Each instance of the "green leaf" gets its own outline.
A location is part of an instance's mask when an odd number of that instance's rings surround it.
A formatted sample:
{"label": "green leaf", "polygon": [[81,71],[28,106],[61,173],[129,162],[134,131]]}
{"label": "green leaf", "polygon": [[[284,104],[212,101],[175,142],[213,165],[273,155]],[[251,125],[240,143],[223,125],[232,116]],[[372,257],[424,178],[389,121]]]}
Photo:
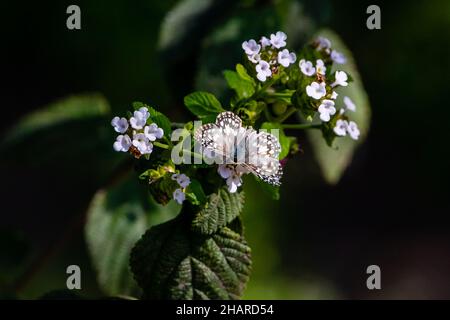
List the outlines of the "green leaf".
{"label": "green leaf", "polygon": [[130,261],[131,267],[136,280],[144,292],[144,298],[153,299],[239,299],[248,281],[251,267],[251,251],[243,236],[227,227],[223,227],[215,234],[211,236],[204,236],[194,233],[190,229],[189,213],[185,214],[182,213],[175,219],[152,228],[146,232],[133,249]]}
{"label": "green leaf", "polygon": [[255,177],[255,179],[257,183],[265,193],[269,195],[273,200],[278,200],[280,199],[279,186],[274,186],[261,180],[261,179]]}
{"label": "green leaf", "polygon": [[254,84],[250,81],[242,78],[238,73],[238,72],[228,70],[224,71],[224,75],[229,87],[233,89],[236,93],[239,99],[251,97],[255,92]]}
{"label": "green leaf", "polygon": [[236,67],[236,71],[242,79],[247,81],[251,83],[253,85],[255,85],[255,80],[250,76],[245,68],[242,64],[237,64]]}
{"label": "green leaf", "polygon": [[176,206],[164,207],[150,202],[144,187],[139,186],[137,177],[130,175],[130,177],[118,184],[108,189],[98,191],[93,198],[89,207],[85,229],[85,234],[89,252],[96,270],[98,283],[105,294],[110,295],[136,295],[140,293],[129,269],[129,255],[134,244],[150,226],[172,218],[175,214]]}
{"label": "green leaf", "polygon": [[[159,49],[171,55],[178,56],[196,48],[201,41],[204,34],[208,32],[220,19],[216,19],[237,5],[226,0],[180,0],[174,7],[165,17],[161,25],[158,45]],[[194,33],[197,36],[193,37]]]}
{"label": "green leaf", "polygon": [[[281,147],[281,151],[279,155],[280,160],[286,157],[289,153],[292,140],[287,137],[286,136],[280,124],[276,123],[266,122],[261,125],[261,129],[265,129],[268,133],[272,133],[274,135],[278,137]],[[278,132],[278,135],[275,133]],[[279,130],[277,131],[274,130]]]}
{"label": "green leaf", "polygon": [[220,228],[228,224],[232,221],[239,215],[243,208],[244,200],[244,192],[229,193],[227,189],[224,187],[219,189],[217,193],[214,193],[208,196],[208,201],[196,215],[192,223],[193,230],[202,234],[207,234],[209,235],[215,233]]}
{"label": "green leaf", "polygon": [[72,96],[55,102],[39,110],[27,115],[16,125],[10,130],[2,142],[2,146],[20,143],[24,140],[38,133],[53,127],[70,122],[88,119],[97,118],[110,112],[110,108],[108,103],[104,97],[98,94],[87,94],[85,95]]}
{"label": "green leaf", "polygon": [[207,198],[202,187],[202,186],[198,180],[192,179],[190,184],[189,185],[186,190],[186,194],[187,196],[192,198],[193,199],[192,203],[196,205],[204,204],[207,200]]}
{"label": "green leaf", "polygon": [[371,112],[369,101],[352,55],[348,48],[344,45],[341,39],[333,32],[329,30],[322,30],[317,34],[327,38],[331,41],[333,49],[338,51],[344,53],[347,58],[347,63],[343,65],[339,65],[333,69],[343,70],[352,75],[354,81],[346,87],[341,87],[336,90],[339,94],[337,104],[343,105],[342,100],[344,96],[350,97],[356,106],[356,112],[346,111],[349,118],[357,123],[361,133],[359,140],[355,141],[349,137],[335,138],[333,148],[329,147],[324,140],[322,134],[319,130],[308,130],[307,133],[313,148],[315,156],[318,162],[325,180],[329,183],[336,184],[351,161],[354,152],[357,146],[364,142],[369,129]]}
{"label": "green leaf", "polygon": [[[96,188],[99,183],[103,183],[125,158],[125,154],[119,154],[113,150],[112,145],[117,135],[110,124],[112,118],[109,105],[102,95],[96,94],[85,94],[71,97],[54,102],[26,116],[8,131],[0,145],[0,166],[9,166],[9,170],[23,170],[24,167],[32,169],[36,168],[44,172],[58,172],[62,180],[71,181],[72,185],[82,184],[87,187],[79,192],[86,192],[92,187]],[[83,165],[79,166],[81,158]],[[90,177],[88,182],[86,177]]]}
{"label": "green leaf", "polygon": [[206,92],[198,91],[188,95],[184,98],[184,102],[188,109],[195,115],[199,117],[213,116],[219,113],[224,111],[220,103],[215,96]]}

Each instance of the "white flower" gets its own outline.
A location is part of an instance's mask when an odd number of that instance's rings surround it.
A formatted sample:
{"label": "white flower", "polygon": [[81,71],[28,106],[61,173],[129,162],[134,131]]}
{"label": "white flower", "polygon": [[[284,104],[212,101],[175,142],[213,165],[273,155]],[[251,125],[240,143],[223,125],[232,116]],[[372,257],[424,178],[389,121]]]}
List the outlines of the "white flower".
{"label": "white flower", "polygon": [[357,125],[354,121],[350,121],[348,124],[347,128],[347,132],[348,132],[350,136],[353,140],[357,140],[359,138],[360,132]]}
{"label": "white flower", "polygon": [[316,70],[318,74],[325,75],[326,73],[326,68],[324,63],[323,60],[319,59],[316,62]]}
{"label": "white flower", "polygon": [[260,41],[262,48],[264,48],[271,45],[270,41],[267,37],[263,36],[260,40]]}
{"label": "white flower", "polygon": [[248,55],[248,59],[253,63],[257,63],[261,60],[260,55],[258,52],[257,54],[251,55],[252,56]]}
{"label": "white flower", "polygon": [[125,133],[128,129],[129,126],[128,123],[127,119],[123,117],[121,118],[120,118],[116,116],[112,119],[111,124],[114,128],[115,131],[119,133]]}
{"label": "white flower", "polygon": [[261,49],[261,45],[260,45],[254,40],[252,39],[248,41],[244,41],[242,44],[242,47],[247,55],[250,56],[259,53],[260,49]]}
{"label": "white flower", "polygon": [[320,84],[316,82],[312,82],[310,86],[309,84],[306,88],[307,95],[315,99],[319,99],[325,96],[326,93],[325,82],[321,82]]}
{"label": "white flower", "polygon": [[334,130],[335,134],[339,136],[346,136],[348,124],[349,123],[345,120],[339,119],[338,121],[337,119],[336,125],[333,130]]}
{"label": "white flower", "polygon": [[336,110],[334,106],[335,105],[334,101],[330,100],[324,99],[318,109],[318,110],[320,114],[320,119],[325,122],[327,122],[330,120],[330,116],[335,114],[336,112]]}
{"label": "white flower", "polygon": [[233,169],[229,166],[224,164],[218,166],[218,172],[221,177],[225,179],[229,178],[232,174],[233,173]]}
{"label": "white flower", "polygon": [[345,104],[347,109],[354,112],[355,110],[356,112],[356,105],[354,103],[349,97],[345,96],[343,100],[344,104]]}
{"label": "white flower", "polygon": [[133,139],[132,144],[138,149],[141,154],[149,154],[152,152],[153,146],[152,144],[149,140],[145,135],[144,133],[138,133],[133,136]]}
{"label": "white flower", "polygon": [[228,185],[228,190],[230,193],[234,193],[237,191],[238,187],[242,185],[242,180],[240,176],[236,174],[232,174],[226,181],[227,187]]}
{"label": "white flower", "polygon": [[347,83],[348,78],[347,74],[343,71],[336,71],[335,74],[335,82],[331,84],[331,87],[334,87],[338,85],[340,86],[344,86],[344,87],[348,85],[348,81]]}
{"label": "white flower", "polygon": [[242,185],[242,180],[241,178],[243,174],[248,173],[248,172],[244,166],[238,165],[232,166],[234,165],[227,165],[223,164],[218,166],[218,172],[221,177],[225,179],[226,179],[226,183],[228,187],[228,192],[233,193],[237,191],[238,187]]}
{"label": "white flower", "polygon": [[338,98],[338,93],[334,91],[333,90],[331,97],[331,99],[336,100],[337,96]]}
{"label": "white flower", "polygon": [[325,49],[329,49],[331,48],[331,44],[330,40],[324,37],[318,37],[316,40],[316,41],[318,45],[317,49],[320,50]]}
{"label": "white flower", "polygon": [[131,126],[135,129],[141,129],[145,126],[146,122],[150,115],[147,108],[143,107],[136,111],[134,111],[133,117],[130,118],[130,122]]}
{"label": "white flower", "polygon": [[301,61],[300,59],[299,65],[301,72],[307,76],[311,76],[315,74],[316,72],[316,71],[311,61],[305,61],[303,58]]}
{"label": "white flower", "polygon": [[144,133],[147,138],[151,141],[156,141],[154,140],[158,139],[162,138],[164,133],[163,129],[159,128],[155,122],[144,128]]}
{"label": "white flower", "polygon": [[347,60],[344,54],[341,53],[336,51],[337,50],[332,50],[331,54],[330,56],[333,61],[338,64],[345,64]]}
{"label": "white flower", "polygon": [[127,152],[129,149],[132,143],[130,137],[127,135],[119,135],[113,145],[114,150],[118,152]]}
{"label": "white flower", "polygon": [[271,76],[272,73],[270,67],[269,63],[263,60],[261,60],[256,67],[257,77],[259,80],[263,82],[266,81],[266,78]]}
{"label": "white flower", "polygon": [[178,181],[177,182],[181,188],[186,188],[190,183],[191,182],[189,177],[187,175],[183,174],[174,174],[171,176],[172,180]]}
{"label": "white flower", "polygon": [[271,34],[270,37],[270,42],[273,46],[274,47],[278,49],[283,47],[286,46],[286,41],[285,41],[287,38],[286,34],[283,32],[279,31],[275,33],[277,34]]}
{"label": "white flower", "polygon": [[178,204],[182,204],[186,197],[184,192],[180,189],[176,189],[173,193],[173,198]]}
{"label": "white flower", "polygon": [[278,52],[278,63],[285,67],[288,67],[290,64],[295,63],[296,59],[296,54],[292,52],[290,53],[287,49],[281,50],[283,51]]}

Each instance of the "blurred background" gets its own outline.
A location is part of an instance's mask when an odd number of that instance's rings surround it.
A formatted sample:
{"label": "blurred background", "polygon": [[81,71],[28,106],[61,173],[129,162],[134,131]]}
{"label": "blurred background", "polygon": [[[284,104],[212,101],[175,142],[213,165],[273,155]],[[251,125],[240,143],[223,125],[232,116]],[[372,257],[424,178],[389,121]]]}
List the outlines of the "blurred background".
{"label": "blurred background", "polygon": [[[299,139],[303,152],[290,161],[285,172],[280,201],[271,201],[251,179],[245,182],[246,204],[244,215],[247,239],[253,250],[253,272],[244,299],[373,299],[450,298],[449,165],[448,143],[450,136],[447,76],[450,72],[450,1],[341,1],[325,0],[287,1],[228,0],[100,1],[9,2],[2,5],[3,79],[1,138],[5,141],[0,150],[1,204],[0,237],[0,295],[5,298],[37,298],[52,290],[65,288],[68,264],[80,265],[82,272],[82,295],[91,299],[119,289],[108,287],[102,261],[92,261],[89,251],[101,251],[107,261],[109,251],[90,243],[100,234],[97,229],[84,228],[91,200],[108,201],[99,189],[116,188],[126,155],[113,152],[114,133],[109,124],[113,115],[125,113],[132,101],[143,101],[166,113],[173,121],[186,121],[192,117],[182,103],[184,95],[198,88],[223,93],[222,69],[232,69],[241,58],[240,42],[285,29],[289,48],[299,48],[323,26],[334,30],[353,53],[372,108],[371,128],[367,140],[356,150],[351,164],[336,185],[330,185],[324,180],[307,139],[300,134]],[[101,241],[127,259],[126,243],[135,242],[135,236],[124,239],[106,233]],[[372,264],[380,265],[382,290],[369,291],[366,287],[366,267]],[[80,5],[82,30],[70,31],[66,28],[66,8],[71,4]],[[372,3],[381,7],[381,30],[368,30],[366,9]],[[152,204],[153,215],[144,222],[151,224],[170,219],[177,207],[161,208]],[[136,233],[143,233],[138,214],[131,208]],[[112,228],[119,228],[119,221],[108,220]],[[72,96],[66,103],[53,103]],[[125,201],[128,193],[117,192]],[[50,105],[49,111],[38,111]]]}

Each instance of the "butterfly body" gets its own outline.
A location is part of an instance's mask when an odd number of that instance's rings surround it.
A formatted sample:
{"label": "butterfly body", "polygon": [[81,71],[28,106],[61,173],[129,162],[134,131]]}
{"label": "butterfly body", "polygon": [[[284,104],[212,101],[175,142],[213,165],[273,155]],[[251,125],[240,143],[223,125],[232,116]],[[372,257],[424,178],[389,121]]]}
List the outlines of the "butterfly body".
{"label": "butterfly body", "polygon": [[204,153],[207,157],[215,159],[216,163],[234,166],[238,166],[248,172],[252,173],[264,181],[274,185],[280,185],[280,181],[282,174],[282,169],[278,159],[281,148],[279,141],[274,135],[264,132],[258,132],[250,127],[246,128],[242,126],[242,120],[232,112],[227,111],[219,114],[216,119],[215,123],[206,124],[197,129],[194,135],[195,140],[201,143]]}

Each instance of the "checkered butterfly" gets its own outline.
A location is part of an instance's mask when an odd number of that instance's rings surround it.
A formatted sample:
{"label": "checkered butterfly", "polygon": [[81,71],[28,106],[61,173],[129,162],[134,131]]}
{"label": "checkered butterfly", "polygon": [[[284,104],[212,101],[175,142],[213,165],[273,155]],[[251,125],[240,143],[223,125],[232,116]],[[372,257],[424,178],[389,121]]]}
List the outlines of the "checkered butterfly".
{"label": "checkered butterfly", "polygon": [[201,143],[204,155],[210,158],[214,158],[216,162],[220,164],[239,165],[266,182],[276,186],[280,185],[280,180],[282,176],[282,168],[278,160],[278,156],[281,150],[280,144],[277,138],[273,135],[266,132],[258,132],[250,127],[246,128],[242,126],[242,121],[238,116],[231,112],[227,111],[219,114],[216,119],[215,123],[206,124],[197,129],[194,135],[195,140]]}

